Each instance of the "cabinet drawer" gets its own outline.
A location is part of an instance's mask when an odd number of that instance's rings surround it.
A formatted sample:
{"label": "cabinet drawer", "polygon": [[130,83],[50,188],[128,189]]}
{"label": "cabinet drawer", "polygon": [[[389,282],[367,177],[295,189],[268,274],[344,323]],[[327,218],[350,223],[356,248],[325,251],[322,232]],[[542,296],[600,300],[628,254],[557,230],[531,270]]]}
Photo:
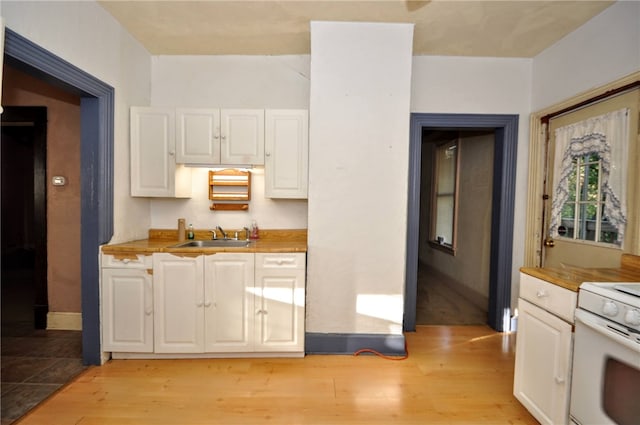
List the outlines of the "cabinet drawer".
{"label": "cabinet drawer", "polygon": [[256,253],[256,268],[277,268],[300,269],[305,268],[305,263],[306,255],[303,253]]}
{"label": "cabinet drawer", "polygon": [[574,323],[574,314],[577,303],[577,293],[529,275],[521,273],[520,288],[520,297],[558,316],[571,323]]}
{"label": "cabinet drawer", "polygon": [[143,269],[150,269],[153,267],[152,262],[152,255],[130,254],[102,254],[102,262],[101,264],[103,268],[120,268]]}

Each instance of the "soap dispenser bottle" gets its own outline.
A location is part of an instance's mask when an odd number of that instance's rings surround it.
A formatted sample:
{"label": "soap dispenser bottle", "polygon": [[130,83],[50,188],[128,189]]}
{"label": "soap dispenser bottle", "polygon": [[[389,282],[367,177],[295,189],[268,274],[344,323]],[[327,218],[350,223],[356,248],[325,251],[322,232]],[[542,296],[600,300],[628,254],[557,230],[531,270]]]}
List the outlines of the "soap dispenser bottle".
{"label": "soap dispenser bottle", "polygon": [[251,229],[250,239],[255,240],[259,239],[259,229],[256,220],[253,220],[252,222]]}
{"label": "soap dispenser bottle", "polygon": [[192,224],[189,224],[189,226],[187,236],[189,240],[193,240],[195,236],[194,233],[194,229]]}

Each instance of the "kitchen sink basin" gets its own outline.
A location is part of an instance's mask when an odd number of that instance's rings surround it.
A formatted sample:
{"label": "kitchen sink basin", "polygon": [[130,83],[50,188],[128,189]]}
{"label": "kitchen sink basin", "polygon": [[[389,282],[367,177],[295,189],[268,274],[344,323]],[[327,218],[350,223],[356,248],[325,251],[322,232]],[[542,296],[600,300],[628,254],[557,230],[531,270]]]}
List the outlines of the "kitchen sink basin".
{"label": "kitchen sink basin", "polygon": [[245,247],[249,245],[250,241],[245,240],[225,239],[218,239],[214,240],[193,240],[177,244],[170,247],[171,248],[195,248],[218,247]]}

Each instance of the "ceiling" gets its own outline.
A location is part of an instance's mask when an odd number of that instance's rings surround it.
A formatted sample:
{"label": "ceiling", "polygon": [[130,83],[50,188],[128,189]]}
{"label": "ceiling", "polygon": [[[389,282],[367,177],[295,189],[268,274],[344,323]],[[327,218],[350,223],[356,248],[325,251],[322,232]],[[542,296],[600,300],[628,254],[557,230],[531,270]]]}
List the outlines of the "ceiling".
{"label": "ceiling", "polygon": [[484,1],[436,0],[426,1],[392,0],[354,1],[341,0],[259,1],[241,0],[227,1],[219,0],[179,1],[155,0],[103,0],[97,2],[110,13],[153,55],[263,55],[310,54],[309,21],[399,22],[415,24],[414,37],[414,55],[439,55],[505,57],[533,57],[607,8],[614,1],[526,1],[522,0],[500,1]]}

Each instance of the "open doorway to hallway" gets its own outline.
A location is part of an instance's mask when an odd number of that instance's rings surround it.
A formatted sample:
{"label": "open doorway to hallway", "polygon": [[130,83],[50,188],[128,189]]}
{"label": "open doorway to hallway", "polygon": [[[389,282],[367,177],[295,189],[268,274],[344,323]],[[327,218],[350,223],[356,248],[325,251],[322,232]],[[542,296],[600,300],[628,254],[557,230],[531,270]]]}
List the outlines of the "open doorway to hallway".
{"label": "open doorway to hallway", "polygon": [[442,128],[423,128],[421,169],[420,202],[419,251],[416,308],[416,325],[459,325],[486,324],[489,305],[489,281],[493,179],[493,164],[495,137],[493,129],[474,130]]}
{"label": "open doorway to hallway", "polygon": [[418,272],[420,237],[422,147],[423,131],[430,128],[468,130],[490,130],[494,132],[494,147],[492,191],[491,224],[489,279],[488,325],[497,331],[509,331],[511,320],[511,297],[513,232],[519,115],[475,114],[445,114],[411,113],[409,153],[407,224],[407,251],[403,331],[415,331],[418,284]]}
{"label": "open doorway to hallway", "polygon": [[[15,421],[86,368],[82,362],[82,331],[65,328],[65,323],[48,318],[53,299],[53,312],[76,312],[80,319],[80,277],[79,202],[74,203],[72,198],[79,198],[79,98],[52,87],[44,82],[6,65],[3,71],[3,104],[1,144],[2,221],[1,332],[1,354],[2,372],[0,388],[2,395],[1,421],[3,425]],[[50,186],[47,170],[52,164],[55,171],[74,183],[64,186],[65,194]],[[66,307],[72,304],[75,296],[77,309]],[[69,172],[75,167],[77,172]]]}

